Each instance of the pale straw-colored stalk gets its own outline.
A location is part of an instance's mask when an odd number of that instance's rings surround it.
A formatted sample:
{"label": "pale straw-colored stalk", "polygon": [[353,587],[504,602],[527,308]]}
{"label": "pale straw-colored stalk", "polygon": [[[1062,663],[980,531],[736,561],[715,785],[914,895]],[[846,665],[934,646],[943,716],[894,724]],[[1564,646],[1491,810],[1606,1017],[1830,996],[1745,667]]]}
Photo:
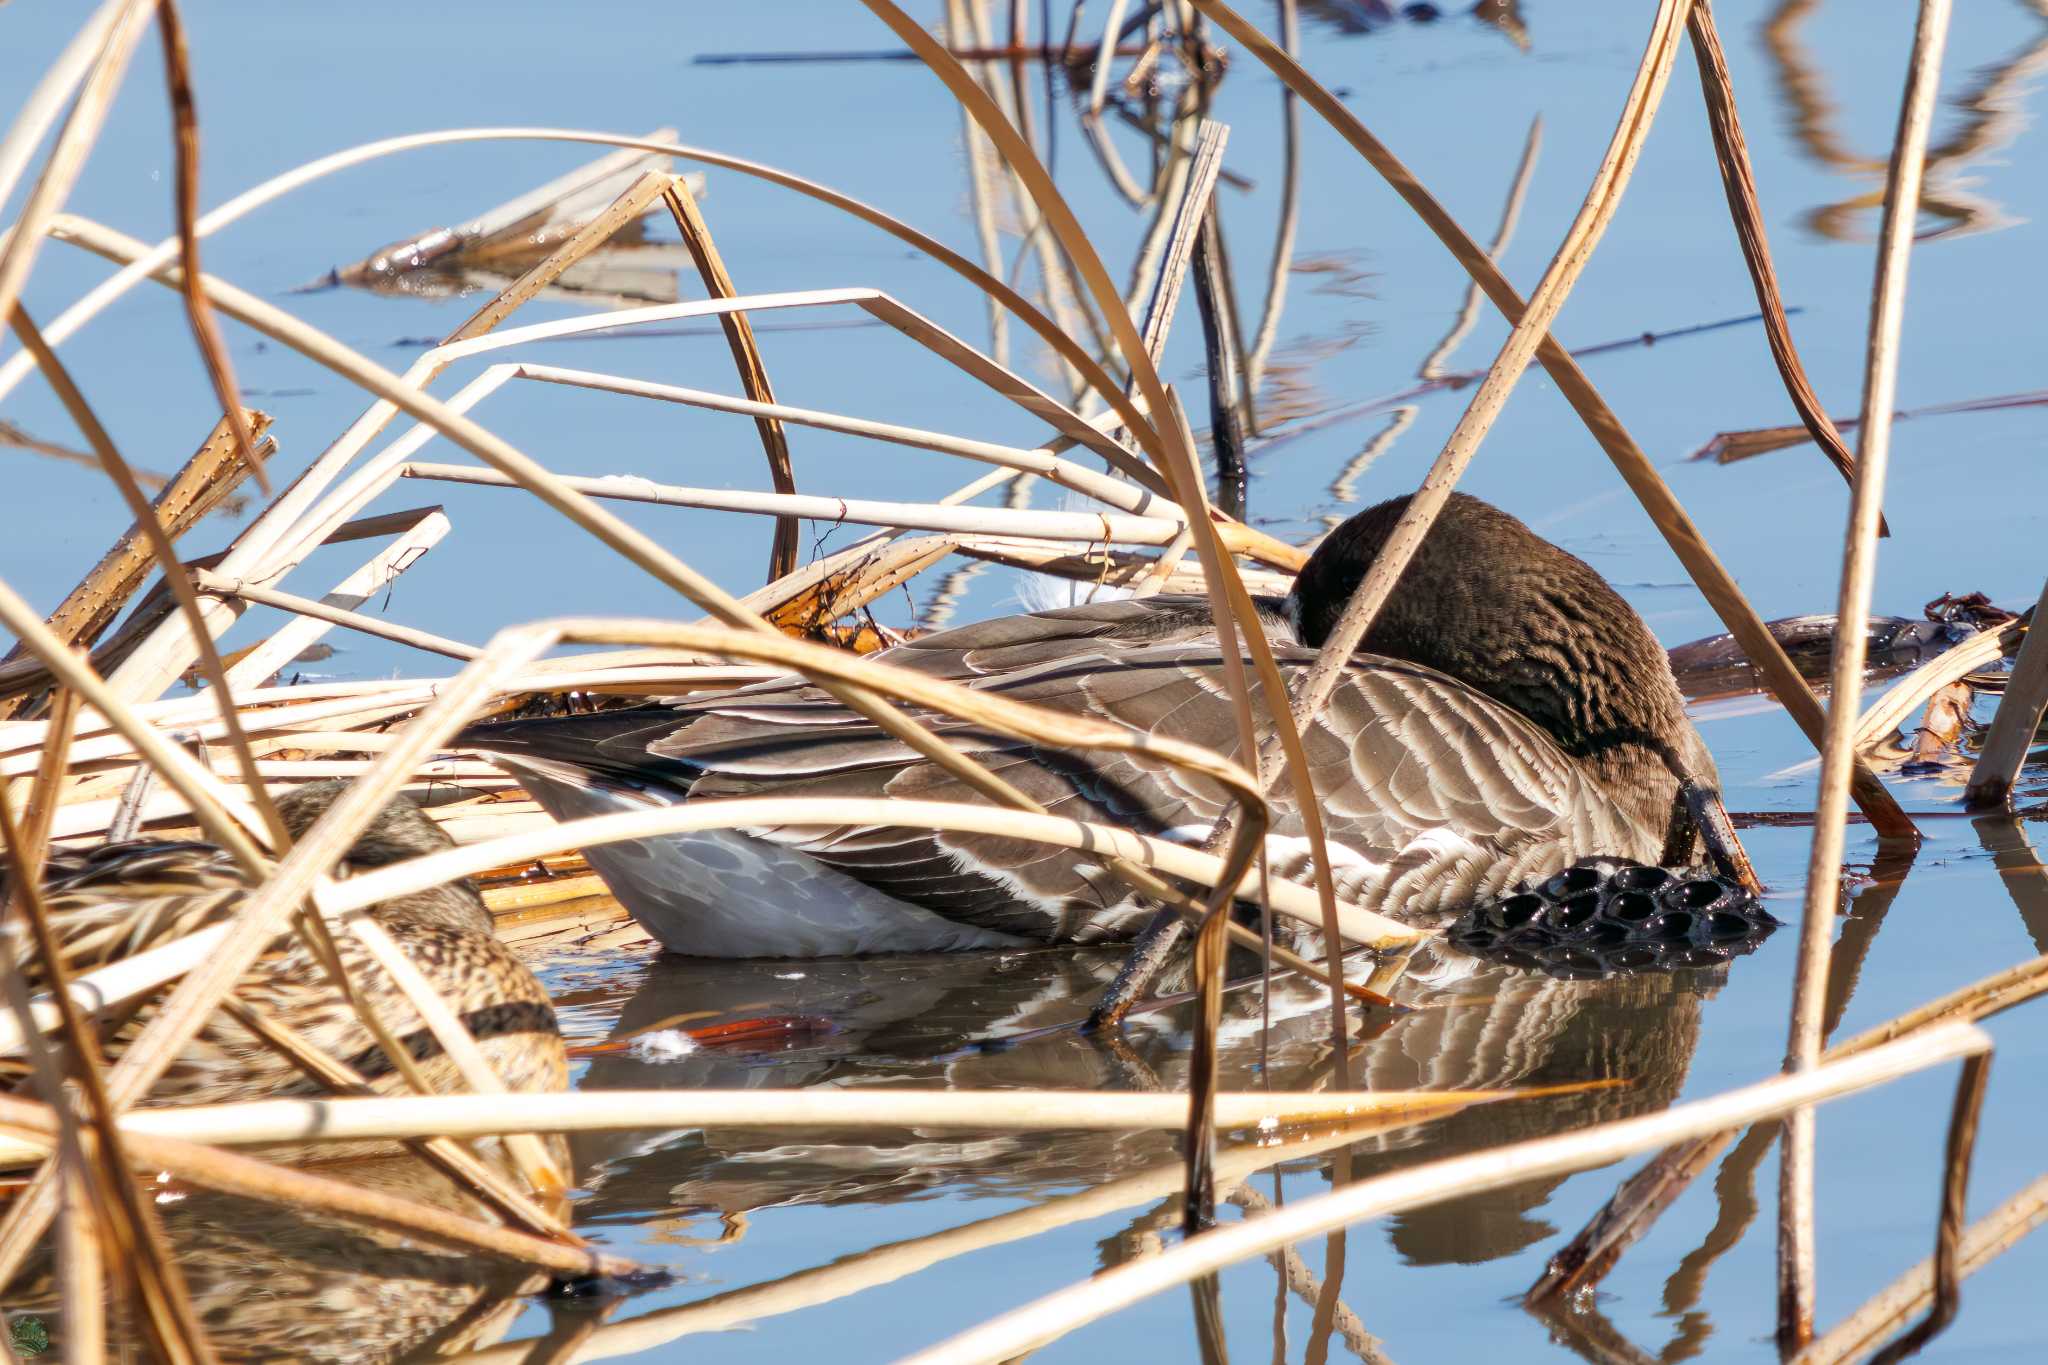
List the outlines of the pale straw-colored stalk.
{"label": "pale straw-colored stalk", "polygon": [[[771,516],[798,516],[831,524],[848,523],[921,530],[1017,536],[1095,544],[1167,546],[1186,531],[1180,520],[1111,513],[1041,511],[980,507],[942,507],[931,504],[880,501],[819,494],[784,494],[666,484],[631,475],[582,476],[556,475],[561,484],[595,498]],[[482,486],[518,488],[524,486],[511,476],[470,466],[409,462],[396,471],[403,477]]]}
{"label": "pale straw-colored stalk", "polygon": [[[127,0],[111,23],[36,182],[8,233],[0,241],[0,318],[11,317],[42,244],[48,224],[57,216],[84,166],[115,99],[133,51],[156,7],[150,0]],[[88,30],[97,26],[97,18],[88,21]]]}
{"label": "pale straw-colored stalk", "polygon": [[[120,1119],[121,1133],[214,1145],[258,1145],[446,1138],[472,1139],[514,1132],[585,1133],[699,1129],[908,1129],[978,1133],[1177,1130],[1187,1123],[1187,1098],[1177,1094],[1018,1089],[912,1091],[897,1087],[799,1090],[636,1090],[579,1092],[571,1101],[558,1094],[418,1095],[265,1100],[133,1110]],[[1421,1122],[1476,1104],[1538,1097],[1543,1091],[1489,1090],[1426,1091],[1222,1092],[1217,1095],[1217,1126],[1229,1131],[1381,1121]],[[0,1148],[0,1162],[41,1155],[48,1144],[28,1143]]]}
{"label": "pale straw-colored stalk", "polygon": [[[1888,461],[1907,270],[1917,217],[1927,140],[1936,105],[1950,0],[1922,0],[1889,173],[1870,317],[1862,412],[1836,615],[1840,622],[1860,622],[1867,619],[1875,574],[1878,530]],[[1786,1071],[1796,1074],[1820,1064],[1830,948],[1841,891],[1841,866],[1851,775],[1858,762],[1855,741],[1867,644],[1866,631],[1846,628],[1835,633],[1827,713],[1787,1049]],[[1778,1239],[1778,1338],[1781,1350],[1796,1350],[1812,1338],[1814,1290],[1814,1115],[1801,1108],[1788,1115],[1781,1152]]]}
{"label": "pale straw-colored stalk", "polygon": [[2032,619],[2039,628],[2029,630],[1965,791],[1966,803],[1982,808],[2009,803],[2015,778],[2030,749],[2048,706],[2048,583],[2044,587]]}
{"label": "pale straw-colored stalk", "polygon": [[1325,1232],[1408,1209],[1577,1171],[1693,1135],[1742,1125],[1866,1088],[1952,1060],[1989,1051],[1991,1039],[1977,1026],[1958,1022],[1813,1070],[1777,1076],[1657,1113],[1447,1159],[1351,1184],[1190,1238],[1158,1255],[1105,1270],[1092,1278],[995,1317],[929,1349],[902,1358],[900,1365],[962,1365],[1009,1360],[1142,1299],[1260,1254]]}

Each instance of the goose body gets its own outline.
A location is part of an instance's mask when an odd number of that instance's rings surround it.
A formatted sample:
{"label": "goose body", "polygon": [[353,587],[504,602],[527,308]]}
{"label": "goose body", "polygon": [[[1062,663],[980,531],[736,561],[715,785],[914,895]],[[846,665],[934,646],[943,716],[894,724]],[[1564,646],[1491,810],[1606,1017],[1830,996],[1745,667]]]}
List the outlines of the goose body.
{"label": "goose body", "polygon": [[[1328,705],[1303,734],[1343,899],[1427,927],[1592,854],[1657,862],[1681,772],[1711,779],[1712,763],[1686,717],[1662,650],[1634,613],[1590,568],[1486,504],[1458,495],[1444,512]],[[1151,913],[1087,853],[983,835],[889,826],[757,829],[592,847],[587,854],[619,898],[670,951],[707,956],[807,956],[1127,939]],[[775,795],[975,801],[966,786],[803,680],[791,677],[662,708],[476,727],[460,741],[506,764],[557,819],[663,802]],[[1017,700],[1202,744],[1244,762],[1207,599],[1163,595],[1001,618],[921,638],[883,652],[883,661]],[[1052,752],[939,715],[920,716],[932,729],[1056,813],[1116,824],[1159,837],[1200,844],[1225,806],[1210,784],[1131,754]],[[1324,541],[1287,598],[1261,601],[1261,623],[1289,682],[1305,669],[1402,508],[1399,500],[1363,512]],[[1306,832],[1285,782],[1275,786],[1269,852],[1279,875],[1308,876]]]}

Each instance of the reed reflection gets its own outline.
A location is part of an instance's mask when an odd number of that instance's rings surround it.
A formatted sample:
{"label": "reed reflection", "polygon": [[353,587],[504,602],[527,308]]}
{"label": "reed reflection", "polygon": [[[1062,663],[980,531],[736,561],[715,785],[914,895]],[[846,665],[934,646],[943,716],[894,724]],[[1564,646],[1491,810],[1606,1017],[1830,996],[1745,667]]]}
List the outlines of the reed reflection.
{"label": "reed reflection", "polygon": [[[1972,85],[1944,104],[1962,115],[1956,128],[1928,150],[1920,208],[1943,224],[1921,235],[1923,240],[2001,229],[2017,222],[1995,199],[1971,191],[1967,173],[2019,138],[2031,122],[2028,106],[2035,80],[2048,65],[2048,0],[2018,0],[2022,7],[2041,18],[2045,25],[2034,39],[1977,73]],[[1842,200],[1810,210],[1803,222],[1817,234],[1838,241],[1864,241],[1875,236],[1875,210],[1882,205],[1887,158],[1858,153],[1838,126],[1838,109],[1830,94],[1831,79],[1798,34],[1803,23],[1820,9],[1821,0],[1782,0],[1760,30],[1776,74],[1779,95],[1793,140],[1814,163],[1870,187]]]}

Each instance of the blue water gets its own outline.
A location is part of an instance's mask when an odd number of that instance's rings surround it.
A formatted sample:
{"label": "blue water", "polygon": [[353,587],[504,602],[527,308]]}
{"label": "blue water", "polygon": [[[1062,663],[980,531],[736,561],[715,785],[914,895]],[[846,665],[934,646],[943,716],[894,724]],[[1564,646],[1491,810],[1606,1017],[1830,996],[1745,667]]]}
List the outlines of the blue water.
{"label": "blue water", "polygon": [[[435,127],[554,124],[635,134],[668,123],[691,141],[827,180],[976,255],[957,107],[916,63],[699,64],[703,54],[891,49],[889,34],[859,5],[401,7],[190,7],[208,205],[303,160],[380,136]],[[679,1285],[626,1303],[618,1322],[1024,1206],[1171,1156],[1164,1139],[849,1150],[843,1134],[591,1149],[584,1219],[611,1244],[683,1271]],[[1533,119],[1542,148],[1504,270],[1527,293],[1577,210],[1642,47],[1645,9],[1528,0],[1528,51],[1468,15],[1378,23],[1376,4],[1327,4],[1304,16],[1304,58],[1482,241],[1490,237]],[[1854,416],[1860,386],[1877,211],[1849,205],[1882,183],[1914,6],[1727,2],[1718,9],[1800,351],[1831,412]],[[2047,177],[2038,122],[2048,22],[2034,5],[1983,1],[1958,8],[1945,71],[1929,197],[1968,216],[1924,214],[1908,302],[1898,402],[1907,408],[2037,389]],[[759,1004],[831,1014],[843,1031],[797,1051],[652,1067],[596,1062],[587,1084],[1106,1084],[1099,1054],[1062,1045],[968,1081],[933,1063],[934,1038],[982,1030],[1038,991],[1048,1020],[1094,980],[1074,964],[899,964],[880,981],[759,977],[636,959],[546,963],[585,1037],[678,1011]],[[1832,610],[1847,490],[1809,446],[1726,467],[1682,459],[1718,431],[1796,421],[1755,324],[1603,353],[1585,366],[1765,616]],[[520,142],[412,152],[321,182],[208,241],[206,265],[400,371],[478,302],[298,288],[394,239],[466,217],[590,158],[589,149]],[[1315,411],[1404,390],[1463,300],[1465,276],[1340,139],[1304,110],[1299,236],[1274,363],[1294,366]],[[1634,1162],[1520,1195],[1353,1230],[1342,1295],[1393,1361],[1531,1359],[1570,1353],[1513,1300]],[[1896,432],[1877,610],[1909,616],[1942,592],[1978,590],[2017,610],[2040,591],[2046,415],[2039,407],[1901,422]],[[1726,215],[1690,57],[1684,53],[1627,199],[1555,329],[1570,347],[1747,316],[1756,306]],[[497,627],[558,612],[695,614],[522,495],[405,483],[373,510],[444,502],[456,530],[373,606],[405,624],[480,643]],[[1089,1274],[1144,1206],[956,1258],[852,1296],[649,1350],[651,1360],[888,1359]],[[2048,903],[2038,869],[2000,878],[1971,821],[1939,817],[1897,895],[1859,893],[1845,938],[1869,939],[1837,1033],[1846,1035],[2041,950]],[[1601,568],[1670,644],[1720,627],[1575,416],[1532,371],[1463,482]],[[1820,1323],[1835,1321],[1930,1248],[1952,1068],[1834,1104],[1820,1118]],[[1725,975],[1648,1001],[1583,991],[1555,1064],[1581,1075],[1658,1074],[1643,1103],[1702,1097],[1778,1067],[1796,935],[1785,931]],[[872,285],[984,347],[987,315],[972,289],[883,234],[777,188],[713,170],[703,208],[742,290]],[[664,405],[514,385],[477,416],[555,470],[751,489],[767,486],[751,423]],[[1032,420],[886,329],[768,327],[762,351],[784,401],[1031,446]],[[217,416],[173,296],[140,290],[64,348],[118,444],[140,466],[175,469]],[[53,605],[128,520],[100,475],[3,449],[10,482],[0,576],[39,606]],[[1259,317],[1281,183],[1280,87],[1237,53],[1211,108],[1231,128],[1223,219],[1247,330]],[[171,157],[156,53],[146,47],[70,207],[152,241],[169,230]],[[1763,1360],[1772,1352],[1774,1156],[1753,1174],[1763,1212],[1710,1270],[1689,1325],[1706,1360]],[[1974,1217],[2040,1174],[2036,1013],[1993,1021],[1999,1051],[1971,1190]],[[1346,510],[1329,486],[1388,419],[1377,413],[1253,449],[1252,517],[1297,540]],[[356,391],[284,349],[228,329],[248,401],[276,415],[280,475],[304,466],[364,405]],[[1654,1357],[1681,1325],[1663,1309],[1666,1280],[1720,1214],[1704,1179],[1605,1280],[1597,1306],[1623,1338]],[[1810,809],[1809,749],[1779,711],[1714,706],[1702,718],[1737,811]],[[802,430],[790,437],[802,489],[874,498],[935,498],[977,473],[941,457]],[[1962,1316],[1926,1358],[2011,1360],[2039,1353],[2033,1289],[2048,1252],[2028,1241],[1967,1283]],[[726,344],[713,334],[543,344],[520,357],[731,391]],[[614,503],[626,518],[738,592],[759,584],[768,522]],[[1135,1306],[1039,1352],[1048,1361],[1196,1359],[1188,1300],[1175,1292]],[[1121,279],[1149,221],[1119,198],[1087,151],[1062,90],[1054,119],[1058,182]],[[80,7],[21,0],[0,11],[0,107],[17,101],[81,16]],[[1463,410],[1463,393],[1435,392],[1355,486],[1359,506],[1411,488]],[[1238,1359],[1268,1355],[1275,1276],[1262,1261],[1223,1276],[1225,1322]],[[1783,917],[1796,917],[1808,835],[1795,826],[1745,836]],[[24,296],[38,320],[53,317],[105,268],[53,243]],[[394,645],[336,637],[339,655],[315,668],[354,677],[439,671]],[[33,379],[0,405],[0,417],[48,440],[80,444]],[[1202,349],[1190,298],[1162,369],[1200,403]],[[1013,575],[973,577],[954,620],[1015,610]],[[1955,773],[1894,783],[1913,810],[1954,812]],[[354,565],[346,550],[318,555],[285,586],[317,595]],[[1506,328],[1485,314],[1449,366],[1483,370]],[[1456,1145],[1451,1125],[1422,1130],[1374,1161],[1418,1160]],[[1570,1107],[1472,1130],[1477,1140],[1585,1121]],[[679,1244],[745,1208],[745,1235],[716,1249]],[[1170,1076],[1184,1037],[1153,1029],[1138,1051]],[[876,610],[903,625],[925,604],[930,576]],[[1286,1359],[1310,1351],[1308,1307],[1290,1300]],[[1057,377],[1012,327],[1013,363],[1043,385]],[[1776,13],[1793,31],[1792,68],[1772,54],[1762,27]],[[1309,1066],[1316,1033],[1299,1024],[1276,1068]],[[1290,1200],[1324,1187],[1313,1162],[1286,1177]],[[196,531],[187,551],[219,549],[234,521]],[[257,611],[225,644],[248,644],[276,623]],[[1116,146],[1142,174],[1145,144],[1119,125]],[[1867,866],[1874,844],[1853,827],[1848,860]],[[1993,124],[1957,98],[1989,87]],[[1794,108],[1793,85],[1812,91],[1818,120]],[[810,527],[805,548],[854,534]],[[1602,1055],[1603,1029],[1638,1045]],[[536,1305],[511,1333],[545,1330]],[[543,301],[523,321],[576,311]]]}

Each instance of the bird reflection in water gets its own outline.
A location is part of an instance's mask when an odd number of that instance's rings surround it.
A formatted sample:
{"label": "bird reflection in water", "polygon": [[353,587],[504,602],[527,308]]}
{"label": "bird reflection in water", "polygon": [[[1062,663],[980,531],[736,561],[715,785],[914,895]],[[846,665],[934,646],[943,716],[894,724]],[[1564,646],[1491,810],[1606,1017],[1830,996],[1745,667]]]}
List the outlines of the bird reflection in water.
{"label": "bird reflection in water", "polygon": [[[546,1286],[546,1276],[471,1253],[428,1246],[414,1238],[268,1202],[193,1188],[164,1186],[156,1190],[157,1211],[190,1293],[194,1314],[219,1361],[319,1360],[356,1365],[453,1354],[502,1340],[529,1296]],[[397,1156],[324,1165],[321,1173],[355,1186],[481,1219],[493,1216],[416,1158]],[[54,1326],[61,1318],[53,1260],[46,1251],[11,1287],[5,1304],[10,1313],[38,1315]],[[140,1340],[140,1326],[121,1317],[128,1306],[116,1301],[108,1340]]]}
{"label": "bird reflection in water", "polygon": [[[594,1056],[581,1089],[903,1086],[956,1088],[1185,1089],[1188,1007],[1135,1017],[1120,1040],[1055,1031],[1006,1048],[961,1050],[962,1038],[1001,1038],[1071,1021],[1114,975],[1117,953],[1054,950],[788,962],[657,960],[621,1012],[613,1037],[653,1040],[675,1024],[675,1001],[692,1002],[692,1024],[800,1009],[830,1021],[831,1030],[792,1034],[774,1050],[716,1046],[665,1056],[659,1044]],[[1613,1086],[1473,1108],[1355,1144],[1353,1171],[1372,1175],[1427,1160],[1666,1108],[1679,1093],[1699,1034],[1700,1007],[1725,978],[1726,966],[1579,982],[1459,960],[1436,983],[1410,976],[1396,990],[1411,1014],[1374,1014],[1352,1060],[1356,1083],[1371,1089],[1445,1089],[1620,1082]],[[937,1194],[1026,1198],[1081,1188],[1179,1159],[1175,1133],[945,1134],[722,1129],[578,1137],[577,1168],[588,1173],[580,1220],[647,1222],[651,1211],[679,1241],[713,1217],[735,1227],[749,1212],[774,1206],[891,1203]],[[1223,1085],[1305,1091],[1328,1083],[1330,1054],[1325,998],[1301,982],[1276,982],[1271,1034],[1262,1041],[1256,989],[1226,1001]],[[1546,1201],[1554,1179],[1408,1213],[1391,1225],[1396,1248],[1416,1263],[1483,1261],[1518,1251],[1552,1230],[1531,1214]]]}

